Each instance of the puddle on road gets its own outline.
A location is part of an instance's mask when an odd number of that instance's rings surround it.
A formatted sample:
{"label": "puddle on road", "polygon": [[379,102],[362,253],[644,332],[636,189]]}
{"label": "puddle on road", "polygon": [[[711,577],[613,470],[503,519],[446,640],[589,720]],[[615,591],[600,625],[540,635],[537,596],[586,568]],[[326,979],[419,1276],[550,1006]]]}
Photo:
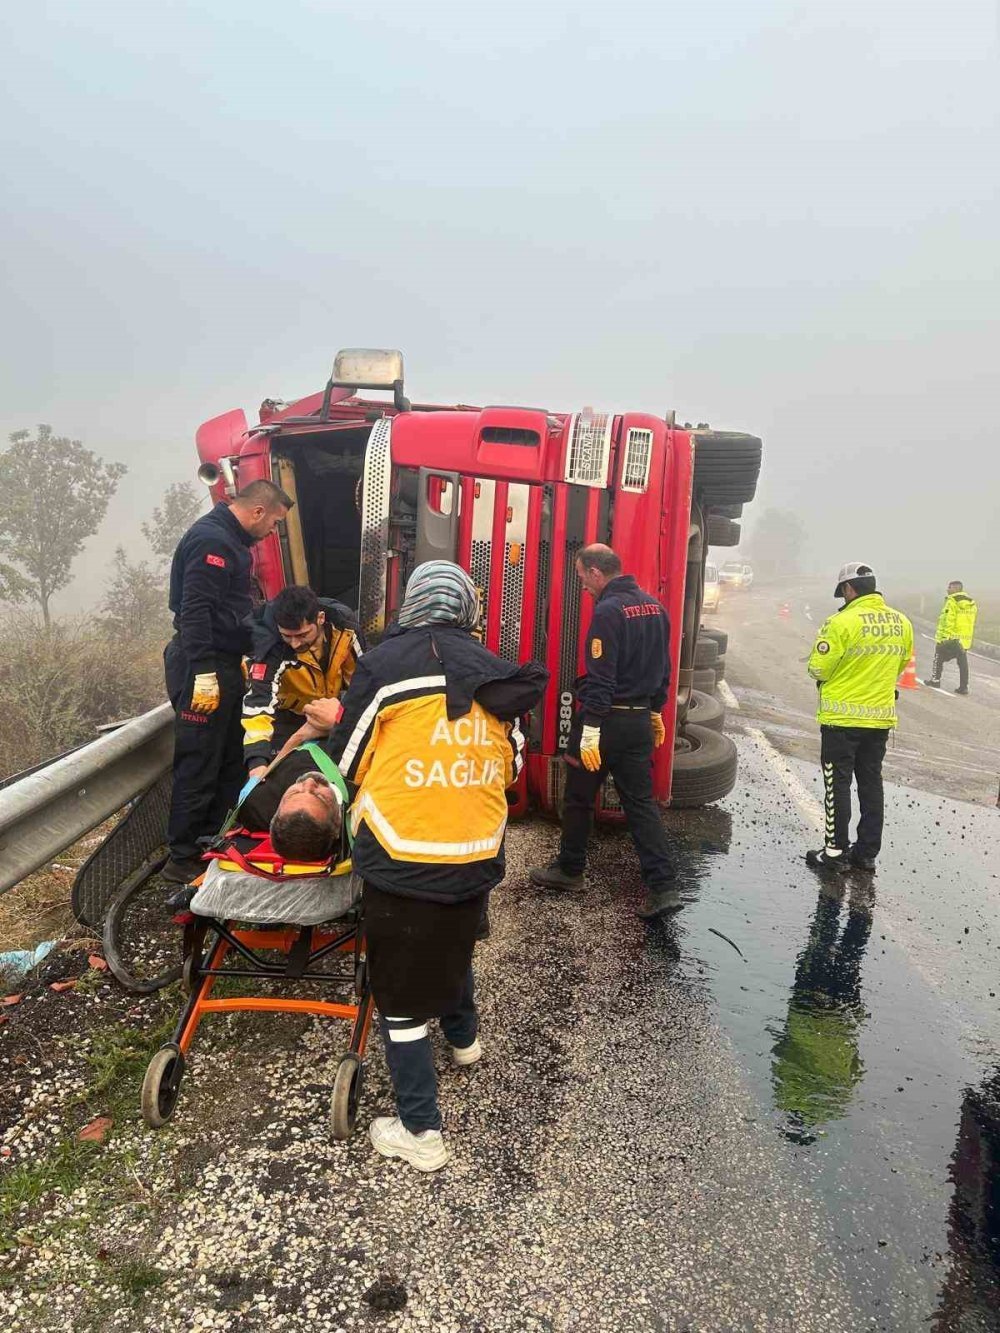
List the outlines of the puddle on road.
{"label": "puddle on road", "polygon": [[[777,1136],[786,1142],[791,1168],[824,1204],[859,1302],[880,1330],[928,1327],[936,1333],[1000,1329],[1000,886],[983,847],[997,849],[995,814],[908,791],[888,789],[887,844],[879,876],[851,875],[826,886],[801,861],[812,839],[774,775],[748,747],[741,747],[742,788],[726,806],[669,816],[692,901],[662,939],[677,935],[682,968],[694,986],[706,988]],[[809,784],[810,766],[785,761]],[[713,930],[733,940],[742,959]]]}

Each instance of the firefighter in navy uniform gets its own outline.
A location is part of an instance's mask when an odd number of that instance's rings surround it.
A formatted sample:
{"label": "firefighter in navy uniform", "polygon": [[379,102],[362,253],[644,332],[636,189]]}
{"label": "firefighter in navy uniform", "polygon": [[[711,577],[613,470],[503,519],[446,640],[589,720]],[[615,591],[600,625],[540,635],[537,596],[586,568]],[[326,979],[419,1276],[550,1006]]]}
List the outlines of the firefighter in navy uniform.
{"label": "firefighter in navy uniform", "polygon": [[162,873],[170,881],[184,884],[201,871],[199,839],[216,834],[243,783],[241,708],[244,692],[242,656],[251,647],[247,620],[251,612],[250,547],[271,533],[293,503],[281,489],[266,480],[252,482],[229,504],[221,502],[194,523],[178,544],[170,570],[169,606],[174,616],[175,634],[164,652],[166,689],[175,713],[173,784],[167,830],[170,858]]}
{"label": "firefighter in navy uniform", "polygon": [[561,844],[558,857],[547,866],[531,869],[530,878],[538,887],[572,889],[582,887],[594,800],[608,772],[613,778],[638,855],[649,898],[639,914],[649,919],[674,910],[683,902],[674,885],[675,874],[652,784],[652,751],[666,740],[662,713],[670,678],[668,615],[658,600],[642,590],[631,575],[623,575],[620,559],[607,545],[595,544],[581,549],[576,560],[576,574],[596,603],[586,643],[586,673],[578,687],[578,709],[569,737]]}
{"label": "firefighter in navy uniform", "polygon": [[[833,596],[844,598],[844,606],[821,626],[808,663],[808,674],[817,681],[825,803],[825,846],[806,855],[806,861],[815,870],[840,874],[852,867],[874,872],[882,841],[884,810],[882,767],[889,732],[896,727],[897,682],[913,651],[913,628],[906,616],[888,606],[876,588],[876,578],[870,565],[853,561],[842,567]],[[857,783],[860,812],[855,846],[850,844],[852,778]]]}

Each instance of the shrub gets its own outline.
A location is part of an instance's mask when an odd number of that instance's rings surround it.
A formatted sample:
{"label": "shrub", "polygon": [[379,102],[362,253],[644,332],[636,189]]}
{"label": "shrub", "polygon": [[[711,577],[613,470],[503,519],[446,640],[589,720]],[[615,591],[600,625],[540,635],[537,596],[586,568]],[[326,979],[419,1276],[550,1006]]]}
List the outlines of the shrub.
{"label": "shrub", "polygon": [[165,699],[162,668],[163,637],[154,630],[145,636],[125,638],[111,634],[108,627],[91,617],[56,623],[46,629],[40,616],[15,611],[0,614],[0,775],[9,776],[95,737],[97,727],[143,713]]}

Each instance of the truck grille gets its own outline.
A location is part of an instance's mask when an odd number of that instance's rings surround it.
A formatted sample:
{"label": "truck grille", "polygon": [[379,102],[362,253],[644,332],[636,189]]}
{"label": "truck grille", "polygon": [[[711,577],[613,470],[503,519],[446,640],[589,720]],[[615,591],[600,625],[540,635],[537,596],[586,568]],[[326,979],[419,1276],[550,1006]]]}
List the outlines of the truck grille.
{"label": "truck grille", "polygon": [[[501,603],[501,619],[498,652],[503,659],[517,662],[519,654],[523,602],[524,546],[527,530],[529,487],[522,484],[510,484],[508,491],[508,507],[510,518],[506,526]],[[513,545],[519,546],[516,563],[510,562]]]}
{"label": "truck grille", "polygon": [[621,490],[627,492],[643,492],[647,489],[653,441],[653,431],[648,429],[629,428],[626,439],[621,484]]}
{"label": "truck grille", "polygon": [[588,486],[607,487],[613,418],[606,413],[590,414],[582,413],[572,418],[566,462],[565,481]]}
{"label": "truck grille", "polygon": [[391,418],[385,417],[376,422],[370,434],[365,453],[362,488],[361,560],[360,577],[359,619],[362,629],[369,637],[377,638],[384,628],[391,491]]}

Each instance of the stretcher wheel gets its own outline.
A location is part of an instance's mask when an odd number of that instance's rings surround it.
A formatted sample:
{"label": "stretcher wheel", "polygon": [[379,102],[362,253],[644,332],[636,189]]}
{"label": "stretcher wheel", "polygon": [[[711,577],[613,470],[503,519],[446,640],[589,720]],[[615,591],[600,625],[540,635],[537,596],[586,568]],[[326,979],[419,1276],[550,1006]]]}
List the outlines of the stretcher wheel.
{"label": "stretcher wheel", "polygon": [[194,953],[185,958],[182,965],[181,980],[181,986],[184,994],[189,995],[193,992],[198,979],[195,972],[196,956]]}
{"label": "stretcher wheel", "polygon": [[174,1112],[185,1065],[184,1056],[176,1045],[171,1044],[160,1048],[151,1059],[144,1077],[141,1094],[141,1110],[144,1121],[151,1128],[159,1128],[165,1125]]}
{"label": "stretcher wheel", "polygon": [[333,1137],[339,1140],[347,1140],[354,1133],[363,1079],[363,1063],[357,1054],[348,1051],[339,1061],[330,1102],[330,1126]]}
{"label": "stretcher wheel", "polygon": [[368,973],[367,960],[366,956],[363,956],[357,961],[355,969],[354,987],[356,996],[360,999],[364,996],[368,982]]}

